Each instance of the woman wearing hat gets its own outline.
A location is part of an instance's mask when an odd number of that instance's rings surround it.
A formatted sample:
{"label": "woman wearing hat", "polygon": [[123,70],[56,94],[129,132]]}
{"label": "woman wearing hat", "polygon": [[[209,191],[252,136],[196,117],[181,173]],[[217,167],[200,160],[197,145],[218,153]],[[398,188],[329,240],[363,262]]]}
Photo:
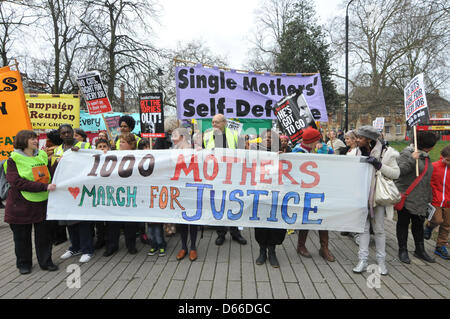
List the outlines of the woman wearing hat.
{"label": "woman wearing hat", "polygon": [[[367,270],[368,263],[370,236],[370,225],[372,225],[374,233],[376,248],[376,257],[380,272],[383,276],[388,274],[385,262],[386,253],[385,250],[385,242],[386,238],[384,228],[384,219],[386,207],[378,205],[374,207],[376,177],[374,172],[370,186],[369,201],[369,209],[365,225],[364,232],[360,235],[359,250],[358,256],[359,260],[358,264],[353,268],[353,272],[361,273]],[[399,153],[394,149],[385,145],[379,138],[380,134],[373,126],[362,126],[357,131],[357,141],[361,155],[368,156],[368,163],[374,166],[375,170],[380,172],[385,177],[392,180],[399,178],[400,170],[397,164],[397,160]]]}
{"label": "woman wearing hat", "polygon": [[[292,151],[293,152],[306,153],[310,153],[333,154],[333,150],[324,143],[320,142],[321,138],[320,132],[312,127],[309,127],[303,130],[302,138],[302,142],[296,145]],[[326,260],[330,262],[334,262],[335,260],[334,256],[331,253],[328,248],[328,231],[324,230],[319,230],[320,247],[319,254]],[[311,258],[312,257],[306,248],[305,244],[307,239],[308,230],[299,230],[297,252],[301,255],[307,258]]]}

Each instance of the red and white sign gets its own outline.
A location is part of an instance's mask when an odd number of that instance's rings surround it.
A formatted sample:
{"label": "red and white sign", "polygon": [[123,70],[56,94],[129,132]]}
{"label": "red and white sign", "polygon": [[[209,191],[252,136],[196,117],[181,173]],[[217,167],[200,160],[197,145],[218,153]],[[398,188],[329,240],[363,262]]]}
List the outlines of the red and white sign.
{"label": "red and white sign", "polygon": [[92,71],[87,73],[78,75],[77,82],[85,99],[88,109],[89,114],[92,115],[106,113],[111,112],[112,108],[110,103],[105,89],[101,80],[100,73],[97,71]]}

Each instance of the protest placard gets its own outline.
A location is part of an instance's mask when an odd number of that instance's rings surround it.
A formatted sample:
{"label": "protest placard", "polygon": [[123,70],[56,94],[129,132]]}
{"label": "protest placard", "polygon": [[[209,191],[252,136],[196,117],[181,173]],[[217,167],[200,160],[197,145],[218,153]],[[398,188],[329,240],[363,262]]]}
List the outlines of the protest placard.
{"label": "protest placard", "polygon": [[80,125],[80,100],[78,95],[64,94],[55,95],[49,94],[25,94],[26,101],[31,122],[33,129],[58,129],[61,124],[69,124],[74,128],[78,128]]}
{"label": "protest placard", "polygon": [[32,128],[26,104],[25,97],[20,74],[19,71],[12,70],[7,66],[0,69],[0,160],[7,159],[12,151],[14,150],[13,144],[14,138],[18,131],[27,129],[31,130]]}
{"label": "protest placard", "polygon": [[302,93],[296,92],[281,99],[274,107],[274,112],[279,122],[281,128],[284,133],[288,135],[294,146],[299,142],[302,136],[302,130],[310,125],[316,127],[313,116]]}
{"label": "protest placard", "polygon": [[429,114],[425,92],[425,88],[423,78],[423,74],[417,74],[408,84],[405,88],[404,91],[405,114],[407,127],[410,128],[418,124],[427,123],[429,120]]}
{"label": "protest placard", "polygon": [[164,117],[163,98],[162,93],[149,93],[147,94],[139,94],[139,103],[141,136],[147,138],[152,138],[165,137],[164,128]]}
{"label": "protest placard", "polygon": [[372,122],[372,126],[378,130],[380,132],[384,130],[384,124],[385,118],[383,117],[378,117]]}
{"label": "protest placard", "polygon": [[226,126],[228,129],[236,131],[238,135],[240,135],[243,127],[243,123],[242,123],[228,119],[227,118],[227,122]]}
{"label": "protest placard", "polygon": [[[87,132],[87,131],[96,132],[102,130],[106,130],[105,122],[104,122],[102,114],[96,115],[91,115],[84,111],[80,111],[80,128]],[[106,121],[110,117],[114,117],[114,120],[111,120],[111,125],[118,125],[118,120],[121,116],[126,114],[121,112],[113,112],[104,115]],[[139,113],[131,113],[127,115],[131,115],[136,122],[135,129],[131,132],[135,134],[140,134],[140,122]],[[114,134],[118,134],[118,127],[114,127],[116,132],[117,133],[111,132]]]}
{"label": "protest placard", "polygon": [[119,121],[120,119],[120,115],[114,115],[116,116],[112,116],[104,117],[105,124],[109,129],[111,136],[112,140],[115,140],[120,134],[120,125]]}
{"label": "protest placard", "polygon": [[272,108],[280,99],[297,91],[303,92],[313,115],[316,120],[322,122],[328,121],[320,74],[319,73],[309,76],[303,76],[299,73],[297,76],[245,73],[221,70],[217,68],[207,68],[200,65],[194,67],[176,67],[176,79],[177,113],[179,119],[195,119],[210,118],[219,113],[223,114],[228,118],[267,119],[276,119]]}
{"label": "protest placard", "polygon": [[104,113],[111,112],[112,108],[108,98],[107,93],[105,89],[101,80],[100,73],[97,71],[92,71],[87,73],[78,75],[77,82],[84,97],[87,105],[89,114],[95,115]]}
{"label": "protest placard", "polygon": [[[151,222],[221,226],[263,227],[287,229],[306,229],[363,232],[366,220],[370,181],[373,168],[370,164],[362,162],[359,157],[312,154],[282,154],[236,149],[220,149],[196,151],[192,149],[112,151],[105,153],[93,150],[67,151],[62,158],[52,179],[58,187],[49,194],[47,220],[85,220]],[[352,192],[342,192],[342,188],[357,190]]]}

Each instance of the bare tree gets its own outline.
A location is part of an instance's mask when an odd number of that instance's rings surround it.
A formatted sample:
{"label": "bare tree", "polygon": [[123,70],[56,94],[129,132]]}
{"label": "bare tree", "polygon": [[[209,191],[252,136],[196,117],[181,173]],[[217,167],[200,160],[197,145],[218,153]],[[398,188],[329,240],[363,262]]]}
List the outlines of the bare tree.
{"label": "bare tree", "polygon": [[[178,42],[175,50],[161,50],[160,55],[156,62],[158,67],[147,74],[141,83],[141,92],[150,90],[155,91],[162,91],[164,98],[164,105],[175,108],[176,106],[175,70],[174,57],[180,61],[188,61],[205,65],[210,65],[222,67],[226,67],[228,64],[228,57],[213,53],[206,43],[201,40],[192,40],[192,41],[185,43]],[[192,66],[192,63],[177,62],[177,66]]]}
{"label": "bare tree", "polygon": [[295,4],[299,1],[295,0],[262,0],[256,13],[256,30],[254,37],[251,41],[254,46],[249,53],[250,58],[246,65],[246,68],[257,71],[275,71],[275,57],[278,55],[282,37],[285,34],[288,24],[295,19]]}
{"label": "bare tree", "polygon": [[[448,79],[448,63],[449,47],[448,28],[449,22],[448,6],[444,0],[430,1],[408,0],[359,0],[352,3],[349,7],[350,25],[349,30],[349,44],[351,72],[350,81],[354,87],[365,87],[352,97],[353,101],[364,106],[359,110],[364,114],[382,112],[389,112],[389,108],[395,106],[401,106],[403,87],[414,75],[424,72],[428,89],[431,91]],[[344,25],[337,21],[343,21],[343,17],[337,17],[331,22],[330,33],[335,51],[339,61],[345,52],[345,40]]]}
{"label": "bare tree", "polygon": [[84,10],[80,20],[84,28],[84,32],[89,38],[90,60],[86,61],[86,68],[94,68],[102,72],[108,91],[108,95],[114,106],[119,106],[124,112],[124,106],[117,97],[120,89],[120,84],[127,84],[128,88],[134,95],[137,93],[136,84],[137,75],[156,68],[156,65],[152,62],[154,57],[158,55],[158,51],[150,43],[148,39],[151,34],[151,27],[148,21],[157,19],[158,10],[154,1],[136,0],[125,1],[121,0],[83,0]]}
{"label": "bare tree", "polygon": [[9,53],[16,39],[20,37],[20,34],[25,26],[32,24],[36,19],[35,15],[31,12],[27,10],[27,2],[5,1],[0,1],[0,54],[2,65],[7,66],[10,62]]}

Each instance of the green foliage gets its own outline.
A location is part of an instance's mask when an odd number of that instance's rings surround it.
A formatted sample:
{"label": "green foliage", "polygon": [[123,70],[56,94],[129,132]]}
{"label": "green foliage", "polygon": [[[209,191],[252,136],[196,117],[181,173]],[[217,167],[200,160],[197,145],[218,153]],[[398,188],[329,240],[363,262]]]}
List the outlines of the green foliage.
{"label": "green foliage", "polygon": [[[438,141],[430,153],[430,157],[432,162],[439,160],[441,151],[447,144],[448,146],[448,141]],[[388,144],[391,146],[399,152],[400,152],[406,147],[410,145],[410,142],[406,141],[393,141]]]}

